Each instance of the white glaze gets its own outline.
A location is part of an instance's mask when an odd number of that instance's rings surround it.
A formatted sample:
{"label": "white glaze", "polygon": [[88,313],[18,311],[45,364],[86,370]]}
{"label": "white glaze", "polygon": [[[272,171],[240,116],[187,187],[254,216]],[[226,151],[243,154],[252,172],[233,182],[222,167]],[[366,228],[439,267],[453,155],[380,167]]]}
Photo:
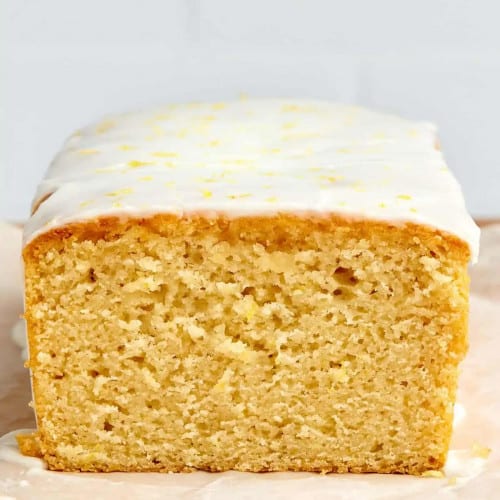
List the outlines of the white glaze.
{"label": "white glaze", "polygon": [[173,213],[181,215],[197,212],[210,214],[221,213],[232,217],[283,212],[328,214],[334,213],[381,220],[419,223],[451,233],[468,243],[475,261],[478,253],[479,230],[467,212],[459,185],[446,166],[441,152],[435,148],[436,128],[428,123],[414,122],[356,107],[318,101],[292,100],[244,100],[223,103],[170,105],[151,111],[111,116],[74,134],[55,158],[37,192],[35,203],[50,194],[27,223],[24,238],[25,244],[40,234],[70,222],[85,220],[104,215],[125,215],[140,216],[155,213]]}
{"label": "white glaze", "polygon": [[10,334],[12,340],[17,346],[21,348],[21,356],[23,360],[28,360],[28,348],[26,327],[26,323],[24,319],[20,319],[12,326]]}

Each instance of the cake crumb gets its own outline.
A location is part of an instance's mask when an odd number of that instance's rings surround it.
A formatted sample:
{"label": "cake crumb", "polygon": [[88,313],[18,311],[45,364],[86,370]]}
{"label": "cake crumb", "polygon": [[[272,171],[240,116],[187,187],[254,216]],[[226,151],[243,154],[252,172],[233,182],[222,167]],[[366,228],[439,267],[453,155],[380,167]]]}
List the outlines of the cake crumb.
{"label": "cake crumb", "polygon": [[491,448],[481,445],[478,443],[473,443],[472,448],[472,455],[475,457],[480,458],[487,459],[491,453]]}
{"label": "cake crumb", "polygon": [[442,478],[445,477],[443,472],[439,470],[427,470],[422,473],[422,477]]}

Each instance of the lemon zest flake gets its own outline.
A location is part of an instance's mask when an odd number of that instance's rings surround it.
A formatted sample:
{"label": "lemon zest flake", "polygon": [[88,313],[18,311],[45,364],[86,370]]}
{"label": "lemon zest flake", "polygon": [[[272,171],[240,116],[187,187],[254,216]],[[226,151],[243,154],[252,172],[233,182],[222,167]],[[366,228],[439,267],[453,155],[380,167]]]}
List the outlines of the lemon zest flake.
{"label": "lemon zest flake", "polygon": [[179,156],[180,155],[176,152],[168,151],[157,151],[152,153],[152,156],[163,158],[175,158]]}
{"label": "lemon zest flake", "polygon": [[85,155],[89,155],[98,154],[101,152],[99,151],[100,150],[88,148],[90,149],[81,149],[77,151],[78,154]]}
{"label": "lemon zest flake", "polygon": [[102,134],[108,131],[117,125],[116,124],[115,122],[111,120],[105,120],[96,126],[96,131],[98,134]]}
{"label": "lemon zest flake", "polygon": [[133,193],[133,189],[131,188],[123,188],[105,194],[109,197],[114,197],[118,196],[127,195]]}
{"label": "lemon zest flake", "polygon": [[131,168],[137,168],[145,166],[151,165],[154,163],[152,162],[136,160],[132,160],[127,163],[127,165]]}
{"label": "lemon zest flake", "polygon": [[249,193],[244,193],[242,194],[228,195],[228,198],[231,199],[238,199],[247,198],[253,196]]}

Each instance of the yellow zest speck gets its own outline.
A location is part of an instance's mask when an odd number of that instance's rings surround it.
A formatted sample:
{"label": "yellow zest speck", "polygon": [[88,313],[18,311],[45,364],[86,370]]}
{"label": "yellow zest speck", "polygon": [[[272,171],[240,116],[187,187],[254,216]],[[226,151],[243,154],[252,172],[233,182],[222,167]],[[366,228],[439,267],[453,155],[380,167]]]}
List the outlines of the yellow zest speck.
{"label": "yellow zest speck", "polygon": [[170,187],[171,187],[175,186],[175,182],[173,181],[169,181],[165,183],[165,186]]}
{"label": "yellow zest speck", "polygon": [[408,135],[411,137],[415,137],[419,135],[419,134],[418,130],[414,129],[410,129],[408,132]]}
{"label": "yellow zest speck", "polygon": [[174,158],[179,156],[179,154],[175,152],[167,151],[158,151],[152,153],[152,156],[163,158]]}
{"label": "yellow zest speck", "polygon": [[383,168],[385,170],[391,170],[391,167],[387,165],[384,165]]}
{"label": "yellow zest speck", "polygon": [[487,459],[491,453],[492,449],[481,445],[477,443],[473,443],[472,448],[472,456],[480,458]]}
{"label": "yellow zest speck", "polygon": [[90,200],[82,202],[79,204],[80,208],[84,208],[92,204],[93,202],[93,200]]}
{"label": "yellow zest speck", "polygon": [[96,149],[81,149],[77,151],[78,154],[87,155],[89,155],[98,154],[100,151]]}
{"label": "yellow zest speck", "polygon": [[451,476],[453,477],[449,477],[448,481],[448,485],[451,486],[455,486],[457,483],[457,477],[455,476]]}
{"label": "yellow zest speck", "polygon": [[234,159],[222,160],[222,163],[226,164],[235,165],[250,165],[253,163],[252,160],[246,159],[241,159],[238,158]]}
{"label": "yellow zest speck", "polygon": [[153,180],[153,176],[145,176],[138,179],[141,181],[151,181]]}
{"label": "yellow zest speck", "polygon": [[244,101],[248,100],[248,94],[244,92],[241,92],[239,95],[239,100]]}
{"label": "yellow zest speck", "polygon": [[244,194],[232,195],[228,195],[228,198],[231,199],[240,199],[249,197],[252,195],[249,193],[242,193]]}
{"label": "yellow zest speck", "polygon": [[174,162],[168,161],[166,162],[164,162],[163,165],[169,168],[175,168],[175,166],[176,166]]}
{"label": "yellow zest speck", "polygon": [[196,178],[197,183],[198,182],[207,183],[212,183],[217,182],[217,178],[215,175],[211,177],[200,177]]}
{"label": "yellow zest speck", "polygon": [[162,127],[158,125],[155,125],[151,127],[151,129],[156,136],[161,136],[165,135],[166,132],[165,131]]}
{"label": "yellow zest speck", "polygon": [[111,172],[116,169],[114,169],[114,167],[110,166],[112,167],[106,167],[94,169],[94,172],[100,174]]}
{"label": "yellow zest speck", "polygon": [[205,115],[200,117],[200,120],[205,121],[213,121],[217,118],[213,115]]}
{"label": "yellow zest speck", "polygon": [[322,169],[322,167],[310,167],[306,170],[313,172],[321,171]]}
{"label": "yellow zest speck", "polygon": [[309,112],[314,110],[315,109],[311,106],[302,106],[295,104],[286,104],[281,107],[281,111],[284,112]]}
{"label": "yellow zest speck", "polygon": [[265,199],[265,201],[270,203],[274,203],[278,201],[278,198],[273,196],[274,197],[269,197]]}
{"label": "yellow zest speck", "polygon": [[123,207],[122,203],[118,202],[113,202],[112,205],[113,208],[121,208]]}
{"label": "yellow zest speck", "polygon": [[283,129],[288,130],[296,127],[298,125],[294,122],[287,122],[282,125],[282,127]]}
{"label": "yellow zest speck", "polygon": [[100,134],[104,133],[108,131],[116,125],[114,121],[109,120],[105,120],[98,124],[95,131],[99,134]]}
{"label": "yellow zest speck", "polygon": [[153,162],[142,161],[136,160],[132,160],[127,163],[127,165],[131,168],[137,168],[153,164]]}
{"label": "yellow zest speck", "polygon": [[181,138],[182,139],[186,137],[188,132],[188,130],[186,129],[182,129],[178,131],[175,134],[177,138]]}
{"label": "yellow zest speck", "polygon": [[207,146],[212,147],[216,147],[220,146],[220,141],[218,140],[212,140],[207,143]]}
{"label": "yellow zest speck", "polygon": [[319,177],[320,179],[328,181],[328,182],[333,183],[338,181],[342,179],[342,177],[340,176],[327,176],[323,175]]}
{"label": "yellow zest speck", "polygon": [[209,126],[211,122],[207,121],[208,122],[202,122],[201,125],[196,126],[192,128],[192,132],[193,132],[199,135],[204,136],[208,135],[209,130]]}
{"label": "yellow zest speck", "polygon": [[269,189],[273,187],[273,185],[271,184],[267,184],[263,185],[264,190],[265,189]]}
{"label": "yellow zest speck", "polygon": [[124,151],[128,151],[136,149],[136,147],[130,145],[124,144],[119,146],[118,145],[118,149]]}
{"label": "yellow zest speck", "polygon": [[386,134],[382,132],[379,132],[372,135],[373,139],[384,139],[386,138]]}
{"label": "yellow zest speck", "polygon": [[203,197],[208,199],[212,197],[213,195],[212,191],[208,190],[202,190],[202,193]]}
{"label": "yellow zest speck", "polygon": [[215,111],[224,109],[226,106],[226,104],[221,102],[219,103],[215,103],[212,105],[212,109]]}
{"label": "yellow zest speck", "polygon": [[343,207],[347,205],[348,204],[344,201],[342,201],[338,203],[338,206]]}
{"label": "yellow zest speck", "polygon": [[403,194],[399,194],[401,195],[397,195],[397,198],[403,200],[410,200],[413,198],[409,195]]}
{"label": "yellow zest speck", "polygon": [[383,203],[379,203],[378,206],[378,207],[383,208],[387,208],[387,205],[386,204],[382,202]]}
{"label": "yellow zest speck", "polygon": [[159,114],[154,115],[153,119],[157,121],[161,121],[168,120],[170,117],[171,116],[165,113],[157,113]]}
{"label": "yellow zest speck", "polygon": [[412,208],[409,209],[409,211],[413,213],[417,213],[418,211],[417,209],[412,207]]}
{"label": "yellow zest speck", "polygon": [[276,172],[268,171],[269,172],[264,172],[263,175],[266,176],[270,177],[272,176],[276,176],[277,174]]}
{"label": "yellow zest speck", "polygon": [[351,150],[348,148],[339,148],[338,150],[337,148],[337,153],[346,154],[351,153]]}
{"label": "yellow zest speck", "polygon": [[262,152],[266,154],[277,154],[281,152],[280,148],[266,148],[268,149],[263,149]]}
{"label": "yellow zest speck", "polygon": [[358,192],[363,192],[367,190],[363,187],[363,186],[361,182],[356,182],[351,185],[351,186],[354,190]]}
{"label": "yellow zest speck", "polygon": [[133,191],[133,189],[131,188],[123,188],[112,192],[106,193],[106,196],[110,197],[114,197],[119,196],[131,194]]}
{"label": "yellow zest speck", "polygon": [[442,471],[438,470],[427,470],[429,471],[425,471],[422,473],[422,477],[429,477],[438,478],[442,478],[444,477],[444,473]]}

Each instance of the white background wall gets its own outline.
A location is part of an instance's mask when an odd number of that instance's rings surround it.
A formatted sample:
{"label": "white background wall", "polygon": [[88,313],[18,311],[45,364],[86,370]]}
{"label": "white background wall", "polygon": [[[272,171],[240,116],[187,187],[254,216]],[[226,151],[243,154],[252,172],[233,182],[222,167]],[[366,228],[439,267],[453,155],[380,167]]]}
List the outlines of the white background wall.
{"label": "white background wall", "polygon": [[298,96],[327,98],[376,107],[412,118],[430,120],[439,124],[443,146],[450,165],[462,183],[470,210],[477,216],[500,216],[500,97],[500,2],[491,0],[0,0],[0,86],[0,168],[2,173],[0,197],[0,217],[20,221],[27,216],[31,197],[50,159],[66,136],[73,130],[104,113],[171,101],[231,98],[244,91],[251,96]]}

